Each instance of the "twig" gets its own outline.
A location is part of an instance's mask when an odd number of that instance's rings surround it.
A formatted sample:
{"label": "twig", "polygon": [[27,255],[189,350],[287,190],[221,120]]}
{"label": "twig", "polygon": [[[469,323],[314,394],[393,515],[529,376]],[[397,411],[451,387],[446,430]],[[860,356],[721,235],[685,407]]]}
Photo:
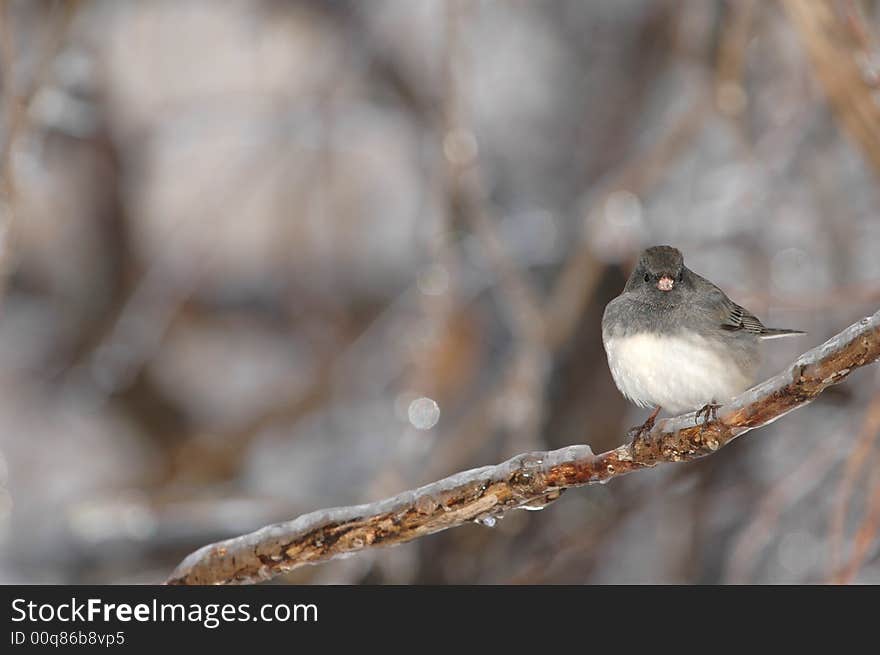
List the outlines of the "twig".
{"label": "twig", "polygon": [[271,578],[308,563],[318,563],[369,548],[397,544],[476,520],[491,526],[504,511],[553,502],[566,488],[607,481],[618,476],[665,462],[690,461],[711,454],[745,432],[765,425],[806,404],[830,386],[839,383],[855,369],[880,359],[880,310],[800,357],[791,367],[725,404],[714,420],[697,426],[694,413],[662,420],[643,438],[595,456],[588,446],[578,445],[553,451],[521,454],[504,463],[463,472],[392,498],[365,505],[321,510],[244,535],[203,547],[186,558],[169,577],[168,584],[214,584],[255,582]]}
{"label": "twig", "polygon": [[[880,436],[880,390],[874,396],[867,408],[858,438],[845,464],[844,471],[838,486],[830,523],[831,561],[831,571],[837,571],[843,558],[844,540],[846,521],[849,512],[852,493],[862,471],[871,459],[871,454],[878,436]],[[832,573],[830,577],[833,581],[836,574]]]}
{"label": "twig", "polygon": [[868,485],[869,501],[865,516],[854,538],[854,553],[848,563],[831,581],[841,584],[848,584],[852,582],[865,560],[869,550],[880,528],[880,469],[875,468]]}
{"label": "twig", "polygon": [[731,584],[748,584],[750,576],[757,567],[761,550],[766,546],[783,512],[806,494],[815,489],[818,480],[823,479],[838,461],[834,456],[837,444],[826,438],[819,443],[773,486],[764,494],[754,517],[742,531],[737,539],[726,567],[725,580]]}
{"label": "twig", "polygon": [[10,255],[12,249],[13,229],[17,216],[18,192],[14,161],[15,145],[20,135],[28,131],[31,118],[29,109],[32,102],[49,77],[51,66],[62,46],[78,4],[77,0],[61,3],[61,15],[51,27],[39,52],[38,63],[32,80],[26,89],[20,92],[15,88],[15,69],[16,45],[14,38],[11,3],[4,3],[0,10],[0,71],[2,75],[3,115],[3,138],[0,144],[0,197],[6,202],[5,217],[0,206],[0,289],[5,283],[6,272],[11,268]]}
{"label": "twig", "polygon": [[721,112],[730,118],[737,119],[742,115],[746,105],[746,96],[743,83],[745,54],[750,36],[755,6],[754,0],[743,0],[728,5],[723,26],[716,65],[715,84],[716,105]]}
{"label": "twig", "polygon": [[[456,155],[452,152],[446,152],[449,170],[451,200],[465,220],[472,226],[498,279],[501,298],[509,315],[511,328],[518,339],[537,345],[542,344],[545,326],[539,297],[528,276],[508,250],[498,229],[498,217],[491,211],[489,194],[480,159],[478,146],[473,144],[472,149]],[[467,135],[476,142],[473,132],[463,114],[462,107],[464,102],[462,86],[459,81],[465,70],[460,39],[464,5],[458,1],[447,3],[447,42],[445,62],[446,93],[445,121],[442,125],[444,140],[459,135]]]}
{"label": "twig", "polygon": [[835,13],[834,3],[828,0],[814,0],[810,2],[799,0],[783,0],[785,9],[798,31],[811,60],[814,71],[837,117],[871,164],[875,174],[880,175],[880,108],[875,99],[876,84],[880,73],[872,61],[874,53],[865,50],[865,32],[852,29],[854,16],[851,12],[845,21]]}
{"label": "twig", "polygon": [[[509,250],[499,230],[499,218],[493,210],[474,133],[463,114],[463,90],[459,80],[466,70],[460,38],[464,8],[463,3],[456,1],[447,4],[447,43],[445,63],[446,91],[446,120],[443,126],[444,141],[470,137],[474,142],[457,153],[455,147],[444,151],[449,165],[450,207],[468,223],[481,244],[496,279],[499,298],[508,318],[508,324],[514,339],[496,402],[509,405],[513,411],[495,413],[507,419],[509,453],[542,445],[534,441],[544,414],[544,390],[550,368],[544,364],[549,356],[545,343],[546,326],[538,293],[527,273]],[[485,441],[485,437],[474,441],[475,446]],[[492,431],[483,431],[483,435],[490,436]]]}

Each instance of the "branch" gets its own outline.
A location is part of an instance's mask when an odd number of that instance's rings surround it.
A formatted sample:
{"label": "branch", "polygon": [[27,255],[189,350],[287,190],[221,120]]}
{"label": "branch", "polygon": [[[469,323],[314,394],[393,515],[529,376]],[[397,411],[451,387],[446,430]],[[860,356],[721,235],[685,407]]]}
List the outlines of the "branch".
{"label": "branch", "polygon": [[858,21],[858,16],[850,12],[848,21],[841,19],[834,3],[829,0],[806,2],[799,0],[783,0],[784,7],[799,33],[811,60],[814,71],[836,115],[851,138],[855,140],[874,169],[874,173],[880,175],[880,107],[875,100],[879,73],[873,63],[876,55],[864,28]]}
{"label": "branch", "polygon": [[52,27],[39,53],[33,80],[21,95],[15,87],[15,48],[12,9],[11,3],[5,3],[0,9],[0,74],[2,78],[3,120],[3,138],[0,147],[0,200],[4,200],[7,206],[5,216],[0,215],[0,291],[5,283],[6,271],[11,268],[10,256],[12,251],[11,241],[18,208],[18,193],[14,162],[14,147],[19,136],[29,128],[31,117],[29,110],[31,103],[46,81],[51,71],[51,66],[62,46],[77,9],[77,0],[63,4],[61,8],[53,7],[50,15],[60,11],[61,16]]}
{"label": "branch", "polygon": [[842,381],[851,371],[880,359],[880,311],[848,328],[820,346],[804,354],[787,369],[720,407],[716,418],[697,427],[694,413],[661,420],[643,438],[595,456],[587,445],[577,445],[553,451],[521,454],[499,465],[470,470],[373,504],[321,510],[244,535],[203,547],[188,556],[169,577],[168,584],[208,584],[249,583],[266,580],[306,564],[322,562],[365,549],[402,543],[475,520],[491,525],[503,512],[518,508],[541,507],[557,499],[566,488],[605,482],[618,476],[665,462],[691,461],[713,453],[743,433],[768,424],[812,400],[828,387]]}

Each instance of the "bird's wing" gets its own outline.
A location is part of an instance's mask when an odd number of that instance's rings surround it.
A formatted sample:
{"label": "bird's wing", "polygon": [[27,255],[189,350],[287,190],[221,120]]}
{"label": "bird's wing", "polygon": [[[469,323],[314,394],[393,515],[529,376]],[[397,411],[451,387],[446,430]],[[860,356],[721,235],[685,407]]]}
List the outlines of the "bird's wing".
{"label": "bird's wing", "polygon": [[740,331],[756,335],[762,335],[767,329],[758,318],[746,309],[734,302],[717,286],[705,278],[686,268],[686,275],[697,292],[697,296],[700,305],[704,308],[706,317],[713,322],[718,321],[717,325],[722,329],[728,331]]}
{"label": "bird's wing", "polygon": [[753,335],[766,339],[804,334],[804,332],[796,330],[768,328],[755,316],[748,310],[730,299],[722,290],[708,280],[688,269],[684,269],[689,281],[700,294],[700,303],[703,307],[705,317],[719,326],[722,330]]}
{"label": "bird's wing", "polygon": [[727,298],[726,301],[721,326],[722,329],[732,331],[742,331],[757,335],[763,335],[769,332],[759,319],[746,309]]}
{"label": "bird's wing", "polygon": [[724,299],[721,329],[729,331],[740,331],[758,336],[764,339],[771,339],[804,334],[803,331],[787,329],[768,328],[755,316],[748,310],[729,299],[719,290]]}

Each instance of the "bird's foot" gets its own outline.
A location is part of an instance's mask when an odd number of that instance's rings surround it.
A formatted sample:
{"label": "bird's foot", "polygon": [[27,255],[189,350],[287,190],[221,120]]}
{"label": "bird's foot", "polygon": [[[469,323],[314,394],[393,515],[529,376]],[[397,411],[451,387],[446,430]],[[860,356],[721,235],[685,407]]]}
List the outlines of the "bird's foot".
{"label": "bird's foot", "polygon": [[655,420],[661,409],[658,405],[656,408],[642,425],[634,427],[628,433],[631,437],[631,442],[634,443],[642,438],[649,433],[654,426]]}
{"label": "bird's foot", "polygon": [[717,410],[722,406],[714,401],[705,405],[696,412],[694,420],[696,426],[699,422],[699,418],[703,417],[703,426],[711,420],[717,420]]}

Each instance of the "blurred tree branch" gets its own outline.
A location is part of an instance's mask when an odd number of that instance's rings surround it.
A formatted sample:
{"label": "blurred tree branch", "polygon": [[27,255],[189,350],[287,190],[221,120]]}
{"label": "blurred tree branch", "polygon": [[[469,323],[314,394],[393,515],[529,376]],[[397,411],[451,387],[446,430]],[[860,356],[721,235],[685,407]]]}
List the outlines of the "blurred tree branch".
{"label": "blurred tree branch", "polygon": [[880,71],[876,66],[876,53],[866,37],[868,31],[858,14],[851,11],[845,16],[839,14],[834,3],[829,0],[817,0],[806,2],[799,0],[783,0],[786,11],[799,33],[809,55],[816,75],[837,117],[871,163],[875,173],[880,175],[880,107],[876,100],[877,85],[880,80]]}
{"label": "blurred tree branch", "polygon": [[49,77],[51,66],[62,46],[78,5],[78,0],[69,0],[53,6],[49,16],[52,20],[39,50],[36,68],[32,78],[25,89],[19,91],[15,84],[17,51],[19,47],[15,40],[16,31],[13,22],[11,3],[3,3],[0,7],[0,72],[2,103],[3,138],[0,147],[0,197],[7,207],[0,206],[0,278],[0,287],[5,284],[6,273],[11,266],[10,260],[12,232],[17,210],[17,187],[14,162],[15,146],[18,137],[28,130],[31,117],[29,110],[33,100]]}
{"label": "blurred tree branch", "polygon": [[572,446],[554,451],[522,454],[504,463],[463,472],[395,497],[366,505],[315,511],[289,522],[268,526],[256,532],[203,547],[186,558],[169,577],[168,584],[213,584],[258,582],[307,564],[325,561],[368,548],[402,543],[474,520],[492,526],[502,512],[523,507],[541,507],[557,499],[566,488],[605,482],[615,477],[666,462],[690,461],[709,455],[749,430],[764,426],[812,400],[830,386],[842,381],[852,370],[880,360],[880,311],[854,324],[820,346],[804,354],[786,370],[727,403],[713,420],[698,426],[693,413],[659,421],[652,431],[638,440],[595,456],[588,446]]}
{"label": "blurred tree branch", "polygon": [[[829,581],[843,583],[851,576],[843,574],[840,570],[844,554],[846,520],[851,510],[852,498],[858,479],[866,467],[870,471],[871,455],[880,432],[880,389],[874,395],[866,411],[859,434],[844,465],[844,470],[838,486],[830,522],[830,561],[832,573],[829,577]],[[856,566],[851,571],[854,576]],[[857,541],[857,553],[860,548]]]}
{"label": "blurred tree branch", "polygon": [[838,462],[834,455],[839,443],[826,436],[805,456],[795,463],[795,466],[764,492],[755,515],[737,538],[726,566],[725,582],[731,584],[749,584],[761,560],[761,551],[769,545],[770,539],[784,512],[799,499],[816,489],[816,481],[824,479]]}

